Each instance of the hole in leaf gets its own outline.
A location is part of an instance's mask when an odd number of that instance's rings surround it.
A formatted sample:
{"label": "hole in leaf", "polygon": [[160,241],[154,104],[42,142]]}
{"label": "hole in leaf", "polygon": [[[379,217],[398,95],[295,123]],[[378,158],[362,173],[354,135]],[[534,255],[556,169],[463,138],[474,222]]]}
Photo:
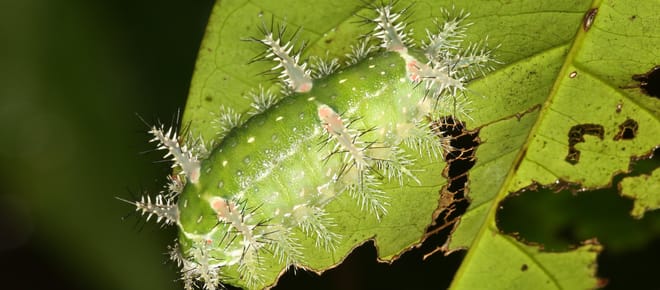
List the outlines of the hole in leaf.
{"label": "hole in leaf", "polygon": [[660,98],[660,66],[656,66],[648,72],[644,74],[637,75],[633,75],[632,79],[639,82],[639,86],[643,93],[656,98]]}
{"label": "hole in leaf", "polygon": [[569,148],[568,153],[565,159],[568,162],[572,164],[578,164],[580,156],[580,151],[575,148],[576,143],[585,142],[584,135],[592,135],[596,136],[602,140],[604,135],[604,129],[602,125],[594,124],[581,124],[573,126],[569,131],[568,136]]}
{"label": "hole in leaf", "polygon": [[[433,130],[452,148],[444,153],[444,158],[447,164],[443,171],[442,175],[448,179],[448,183],[441,192],[441,211],[436,219],[436,225],[441,227],[447,224],[455,222],[465,211],[469,205],[469,201],[465,195],[465,187],[468,181],[468,172],[474,165],[476,161],[475,156],[476,150],[480,142],[478,135],[479,131],[469,131],[465,129],[465,124],[461,121],[449,116],[442,118],[433,124]],[[437,229],[430,228],[427,232],[433,232]]]}
{"label": "hole in leaf", "polygon": [[450,117],[446,117],[432,124],[433,131],[453,148],[444,154],[447,165],[441,174],[450,181],[440,194],[445,209],[436,218],[436,225],[428,229],[429,234],[421,245],[406,252],[391,264],[377,262],[377,258],[374,243],[370,241],[358,247],[338,266],[319,275],[311,271],[300,269],[290,269],[282,276],[274,289],[447,289],[465,253],[464,251],[457,251],[447,256],[441,255],[428,255],[445,242],[452,229],[446,225],[453,224],[463,214],[469,205],[469,201],[465,196],[465,186],[468,180],[468,170],[474,166],[476,159],[474,158],[477,147],[480,143],[477,131],[467,131],[463,122]]}
{"label": "hole in leaf", "polygon": [[582,191],[579,185],[562,182],[549,186],[535,185],[512,194],[501,202],[496,218],[498,228],[504,233],[512,235],[525,243],[541,245],[546,251],[566,251],[586,240],[595,238],[604,246],[604,250],[598,257],[598,277],[606,278],[603,283],[607,282],[604,289],[646,289],[650,285],[655,285],[656,278],[651,269],[656,269],[657,258],[660,254],[660,210],[647,212],[642,219],[635,219],[630,214],[633,200],[619,196],[617,186],[624,177],[648,174],[660,166],[660,149],[655,149],[654,153],[646,155],[644,159],[633,162],[631,173],[614,177],[610,188]]}
{"label": "hole in leaf", "polygon": [[631,119],[628,119],[619,125],[619,132],[615,135],[614,140],[629,140],[635,138],[638,128],[638,124],[635,120]]}
{"label": "hole in leaf", "polygon": [[522,264],[521,268],[521,272],[522,270],[523,272],[528,270],[528,265],[526,264]]}

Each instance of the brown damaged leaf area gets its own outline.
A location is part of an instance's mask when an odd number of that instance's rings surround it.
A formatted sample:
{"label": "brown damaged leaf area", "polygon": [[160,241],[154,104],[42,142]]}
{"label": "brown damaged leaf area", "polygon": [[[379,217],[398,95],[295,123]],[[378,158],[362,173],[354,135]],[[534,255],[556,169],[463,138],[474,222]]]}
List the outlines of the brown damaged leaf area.
{"label": "brown damaged leaf area", "polygon": [[636,137],[639,126],[638,122],[632,119],[629,118],[621,124],[619,126],[619,132],[615,135],[614,140],[618,141],[619,140],[630,140]]}
{"label": "brown damaged leaf area", "polygon": [[[335,265],[323,271],[314,271],[309,269],[299,268],[295,269],[291,268],[283,272],[272,289],[287,289],[302,285],[309,288],[313,285],[324,285],[345,275],[357,264],[369,267],[369,272],[363,268],[359,269],[362,273],[394,273],[400,269],[406,273],[411,273],[410,268],[419,268],[414,272],[422,276],[428,272],[428,279],[421,278],[421,282],[432,280],[437,280],[438,273],[433,271],[433,267],[424,266],[429,263],[456,264],[460,256],[444,257],[433,256],[436,252],[441,251],[448,255],[446,251],[446,245],[453,230],[458,221],[469,205],[470,199],[466,196],[469,172],[476,162],[475,154],[478,147],[481,142],[478,136],[479,130],[468,131],[464,122],[447,115],[432,123],[431,128],[449,149],[442,154],[447,163],[442,172],[442,177],[448,179],[448,184],[444,186],[439,193],[438,207],[433,217],[434,221],[428,228],[426,233],[419,243],[403,250],[399,255],[387,260],[380,259],[377,254],[378,246],[373,238],[368,240],[354,248],[347,257]],[[382,283],[384,277],[376,275],[375,280],[361,278],[361,281],[367,280],[376,283]],[[408,279],[401,287],[410,287],[412,282]],[[454,273],[450,271],[445,274],[449,277]],[[383,287],[392,287],[392,284],[384,284]],[[376,287],[373,283],[368,287]],[[519,118],[522,116],[510,116]],[[454,269],[458,266],[453,264]]]}
{"label": "brown damaged leaf area", "polygon": [[585,142],[584,135],[592,135],[597,137],[602,140],[604,135],[604,129],[602,125],[596,124],[581,124],[571,127],[568,133],[569,146],[569,150],[568,154],[565,159],[568,163],[575,164],[579,162],[580,155],[580,151],[575,148],[575,145],[582,142]]}
{"label": "brown damaged leaf area", "polygon": [[439,211],[436,215],[436,219],[443,224],[451,223],[461,216],[469,204],[469,200],[466,194],[469,175],[469,171],[474,165],[476,161],[475,156],[476,151],[481,141],[478,136],[480,130],[468,131],[465,126],[465,123],[449,116],[433,124],[435,125],[434,131],[444,139],[448,144],[451,149],[443,153],[447,164],[442,173],[443,177],[447,178],[448,184],[441,190],[440,197]]}
{"label": "brown damaged leaf area", "polygon": [[656,98],[660,98],[660,65],[653,68],[646,73],[642,74],[634,75],[633,74],[632,79],[640,83],[633,87],[639,87],[642,91],[645,94]]}
{"label": "brown damaged leaf area", "polygon": [[[512,230],[512,226],[516,224],[520,225],[520,218],[525,219],[524,215],[520,215],[521,205],[525,204],[532,208],[536,206],[535,204],[540,202],[546,204],[544,201],[548,198],[552,198],[561,200],[566,198],[566,194],[570,195],[569,200],[563,200],[564,203],[569,202],[578,206],[585,203],[572,200],[585,195],[590,195],[595,197],[584,197],[587,198],[601,198],[593,200],[596,202],[605,202],[602,196],[614,193],[617,199],[616,202],[621,203],[621,208],[626,208],[626,199],[634,197],[624,193],[622,189],[622,181],[632,177],[634,178],[641,177],[647,178],[659,166],[658,157],[660,146],[649,153],[639,157],[631,158],[629,171],[625,172],[620,172],[612,177],[612,182],[605,186],[589,188],[577,183],[559,180],[551,184],[541,184],[536,182],[515,192],[509,194],[499,202],[498,209],[496,216],[496,222],[502,233],[513,236],[520,241],[529,244],[534,244],[543,247],[539,242],[531,242],[525,238],[516,230]],[[552,214],[553,209],[556,210],[556,205],[550,205],[543,211],[522,211],[527,214],[531,214],[540,216]],[[590,209],[584,209],[587,211],[598,204],[589,201]],[[507,212],[512,209],[519,214],[517,216]],[[541,200],[539,195],[553,195],[553,197],[544,196]],[[638,216],[632,215],[633,218],[641,218]],[[574,244],[580,242],[574,240]],[[608,208],[609,211],[614,209]],[[612,212],[608,214],[616,214]]]}
{"label": "brown damaged leaf area", "polygon": [[[514,197],[527,192],[533,192],[545,189],[557,193],[564,191],[568,191],[574,194],[581,192],[609,188],[613,186],[613,181],[623,176],[631,173],[636,164],[641,161],[652,159],[656,156],[659,147],[649,149],[649,151],[639,156],[634,156],[630,158],[628,170],[614,173],[611,178],[609,183],[599,187],[586,187],[579,183],[562,180],[561,179],[557,180],[553,183],[547,184],[543,184],[535,182],[515,192],[509,193],[506,198]],[[614,140],[626,140],[633,139],[636,135],[638,123],[630,118],[619,126],[620,130],[615,137]],[[595,134],[590,134],[600,137],[599,132],[602,132],[598,129],[594,129]],[[586,124],[590,126],[594,124]],[[580,132],[584,132],[582,129]]]}
{"label": "brown damaged leaf area", "polygon": [[[589,243],[598,244],[600,249],[613,247],[612,251],[619,251],[633,244],[639,246],[639,239],[653,239],[657,234],[649,232],[649,224],[654,224],[653,220],[640,220],[643,214],[648,208],[643,209],[637,204],[639,196],[625,195],[622,189],[623,181],[632,178],[639,178],[643,184],[648,185],[650,173],[656,171],[659,164],[657,158],[658,148],[653,152],[631,159],[629,172],[616,174],[608,186],[597,188],[585,188],[582,184],[562,181],[551,184],[535,183],[509,195],[499,202],[496,217],[497,228],[503,233],[526,245],[535,245],[541,249],[548,248],[550,252],[572,250],[584,246],[583,240],[588,239]],[[602,272],[598,269],[597,287],[605,287],[610,279],[622,279],[610,271]],[[647,194],[653,195],[657,190],[647,190],[652,187],[645,188]],[[612,231],[620,232],[624,236],[608,234]],[[642,267],[646,264],[631,265],[631,267]],[[635,204],[634,209],[630,211],[632,200]],[[598,225],[594,225],[594,221],[603,221]],[[603,226],[612,222],[616,224],[609,226]],[[622,227],[627,229],[622,231]]]}

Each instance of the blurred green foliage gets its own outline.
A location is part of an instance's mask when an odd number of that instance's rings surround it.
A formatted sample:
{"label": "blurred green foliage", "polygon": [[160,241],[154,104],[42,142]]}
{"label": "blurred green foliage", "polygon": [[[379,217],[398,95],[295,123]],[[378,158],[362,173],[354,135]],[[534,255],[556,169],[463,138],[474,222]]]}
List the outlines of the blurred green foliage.
{"label": "blurred green foliage", "polygon": [[197,52],[213,1],[97,1],[65,0],[61,1],[1,1],[0,6],[1,39],[0,56],[0,158],[2,165],[0,192],[0,226],[0,249],[3,289],[164,289],[177,289],[175,267],[166,262],[166,245],[172,244],[173,231],[159,231],[157,224],[140,222],[132,215],[122,218],[133,211],[133,207],[118,201],[115,197],[130,198],[129,190],[137,194],[143,189],[152,192],[159,190],[169,169],[167,163],[150,164],[161,158],[161,153],[139,154],[151,148],[145,126],[134,114],[139,114],[149,122],[155,122],[157,116],[169,123],[178,109],[183,108]]}

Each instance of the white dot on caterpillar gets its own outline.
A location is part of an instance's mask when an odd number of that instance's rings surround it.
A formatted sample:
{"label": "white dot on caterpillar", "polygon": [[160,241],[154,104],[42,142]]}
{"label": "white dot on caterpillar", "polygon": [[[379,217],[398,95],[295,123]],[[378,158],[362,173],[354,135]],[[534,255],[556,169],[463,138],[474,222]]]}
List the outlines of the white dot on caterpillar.
{"label": "white dot on caterpillar", "polygon": [[284,119],[284,117],[282,116],[278,116],[275,121],[280,121]]}
{"label": "white dot on caterpillar", "polygon": [[371,69],[371,68],[375,68],[377,66],[375,65],[371,65],[367,66]]}
{"label": "white dot on caterpillar", "polygon": [[310,101],[310,102],[315,100],[315,97],[310,97],[306,100],[309,101]]}
{"label": "white dot on caterpillar", "polygon": [[249,157],[250,156],[248,156],[244,158],[243,161],[245,164],[249,164],[251,161]]}
{"label": "white dot on caterpillar", "polygon": [[247,143],[253,143],[255,141],[255,137],[253,136],[251,136],[247,139]]}
{"label": "white dot on caterpillar", "polygon": [[348,80],[346,79],[341,79],[340,81],[339,79],[339,84],[342,84]]}
{"label": "white dot on caterpillar", "polygon": [[223,160],[222,165],[224,167],[226,167],[228,163],[228,161],[227,160]]}
{"label": "white dot on caterpillar", "polygon": [[201,223],[203,219],[203,217],[201,214],[196,221],[197,224]]}
{"label": "white dot on caterpillar", "polygon": [[222,181],[221,180],[218,184],[218,188],[223,188],[224,186],[224,182]]}

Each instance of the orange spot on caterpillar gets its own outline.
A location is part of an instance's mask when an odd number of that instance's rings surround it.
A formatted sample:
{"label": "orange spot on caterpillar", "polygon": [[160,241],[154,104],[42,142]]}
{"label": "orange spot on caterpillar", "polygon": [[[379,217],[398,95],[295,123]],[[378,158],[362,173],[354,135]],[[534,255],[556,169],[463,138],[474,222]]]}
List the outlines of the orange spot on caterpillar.
{"label": "orange spot on caterpillar", "polygon": [[409,77],[411,81],[416,83],[420,81],[421,79],[419,73],[419,66],[416,60],[412,59],[414,60],[411,60],[406,63],[406,67],[409,74]]}
{"label": "orange spot on caterpillar", "polygon": [[321,120],[323,124],[324,129],[328,132],[334,134],[341,134],[341,132],[345,130],[345,128],[340,116],[329,107],[325,105],[323,105],[318,108],[318,115]]}

